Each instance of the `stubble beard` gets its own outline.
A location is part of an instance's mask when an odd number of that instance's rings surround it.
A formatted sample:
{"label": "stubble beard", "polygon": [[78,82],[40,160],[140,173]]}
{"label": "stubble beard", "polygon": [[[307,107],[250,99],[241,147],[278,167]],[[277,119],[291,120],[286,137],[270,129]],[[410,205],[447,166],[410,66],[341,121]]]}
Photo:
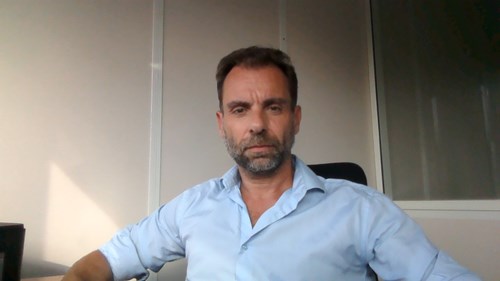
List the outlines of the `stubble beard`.
{"label": "stubble beard", "polygon": [[[226,147],[229,154],[237,164],[239,166],[255,176],[266,176],[274,174],[287,158],[291,156],[291,150],[293,146],[295,138],[295,135],[292,130],[288,130],[284,138],[282,143],[278,140],[267,135],[267,133],[255,134],[250,139],[244,140],[238,145],[235,140],[226,133],[225,142]],[[247,150],[247,148],[257,145],[265,145],[273,146],[272,151],[252,153]]]}

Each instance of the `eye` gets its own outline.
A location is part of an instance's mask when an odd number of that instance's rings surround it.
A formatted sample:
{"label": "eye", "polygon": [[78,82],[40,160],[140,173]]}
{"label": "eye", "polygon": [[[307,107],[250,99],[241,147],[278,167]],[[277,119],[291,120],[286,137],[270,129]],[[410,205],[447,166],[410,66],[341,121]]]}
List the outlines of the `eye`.
{"label": "eye", "polygon": [[270,111],[276,113],[281,113],[282,111],[282,106],[275,104],[274,105],[270,105],[269,108]]}
{"label": "eye", "polygon": [[236,107],[232,109],[231,112],[233,114],[239,115],[243,114],[246,110],[244,107]]}

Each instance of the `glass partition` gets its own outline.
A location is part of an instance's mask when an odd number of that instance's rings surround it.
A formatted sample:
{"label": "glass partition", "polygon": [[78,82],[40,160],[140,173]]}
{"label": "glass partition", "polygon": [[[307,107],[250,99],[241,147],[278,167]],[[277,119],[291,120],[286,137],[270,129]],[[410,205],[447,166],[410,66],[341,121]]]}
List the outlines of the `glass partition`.
{"label": "glass partition", "polygon": [[371,0],[377,95],[380,125],[382,163],[385,192],[395,200],[447,200],[498,199],[500,195],[500,43],[500,1],[476,0],[444,1],[424,0]]}

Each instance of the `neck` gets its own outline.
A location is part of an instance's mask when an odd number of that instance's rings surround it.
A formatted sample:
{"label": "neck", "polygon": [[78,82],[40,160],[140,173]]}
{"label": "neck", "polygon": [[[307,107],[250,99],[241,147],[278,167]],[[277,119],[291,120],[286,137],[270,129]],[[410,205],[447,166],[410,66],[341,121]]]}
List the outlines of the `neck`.
{"label": "neck", "polygon": [[293,183],[294,169],[291,157],[288,157],[276,171],[272,174],[264,176],[259,176],[251,173],[239,167],[241,182],[240,190],[243,200],[247,207],[252,226],[254,226],[260,217],[265,211],[273,206],[285,191],[291,187]]}
{"label": "neck", "polygon": [[274,173],[266,175],[257,175],[249,172],[240,167],[239,166],[239,171],[241,179],[241,186],[240,188],[245,197],[251,197],[257,199],[259,198],[264,199],[269,199],[273,198],[277,200],[285,190],[291,187],[293,183],[294,169],[293,163],[291,157],[288,157]]}

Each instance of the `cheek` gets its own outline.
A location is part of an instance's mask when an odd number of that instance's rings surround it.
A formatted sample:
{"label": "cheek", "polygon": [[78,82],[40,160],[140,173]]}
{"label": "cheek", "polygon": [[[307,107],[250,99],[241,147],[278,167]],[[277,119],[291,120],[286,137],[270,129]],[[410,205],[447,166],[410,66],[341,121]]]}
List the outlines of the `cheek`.
{"label": "cheek", "polygon": [[288,120],[281,120],[274,122],[271,123],[269,128],[270,134],[284,138],[288,137],[290,134],[295,132],[295,127],[296,127],[293,121],[294,120],[290,120],[286,119]]}
{"label": "cheek", "polygon": [[224,127],[222,129],[223,136],[226,138],[230,138],[237,141],[241,138],[242,132],[241,126],[231,126],[231,124],[230,123],[226,123]]}

